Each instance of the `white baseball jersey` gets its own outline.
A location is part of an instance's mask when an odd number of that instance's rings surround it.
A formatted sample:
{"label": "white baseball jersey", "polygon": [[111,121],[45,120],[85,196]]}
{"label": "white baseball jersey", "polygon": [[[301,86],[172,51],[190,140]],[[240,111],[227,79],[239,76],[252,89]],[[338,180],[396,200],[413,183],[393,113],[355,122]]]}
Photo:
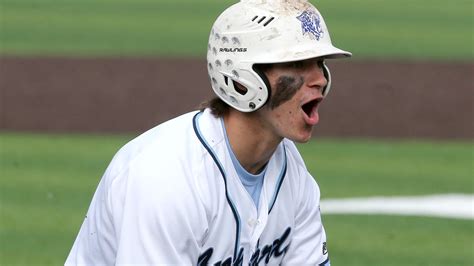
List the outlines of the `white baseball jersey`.
{"label": "white baseball jersey", "polygon": [[242,184],[235,170],[226,145],[221,123],[208,110],[186,114],[164,123],[146,132],[124,146],[115,156],[107,169],[98,186],[85,219],[65,265],[111,265],[115,264],[178,265],[261,265],[269,264],[298,265],[329,265],[325,232],[321,222],[319,207],[320,190],[307,170],[294,144],[286,139],[281,142],[268,163],[260,198],[258,211],[252,199]]}

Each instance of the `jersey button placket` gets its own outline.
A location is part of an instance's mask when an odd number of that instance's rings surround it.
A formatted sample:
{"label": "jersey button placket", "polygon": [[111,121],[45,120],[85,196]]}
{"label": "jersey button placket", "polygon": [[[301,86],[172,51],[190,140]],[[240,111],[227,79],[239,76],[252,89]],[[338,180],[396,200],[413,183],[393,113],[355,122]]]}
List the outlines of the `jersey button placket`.
{"label": "jersey button placket", "polygon": [[251,229],[252,227],[252,230],[256,228],[255,227],[259,224],[259,220],[258,219],[250,218],[248,221],[248,225]]}

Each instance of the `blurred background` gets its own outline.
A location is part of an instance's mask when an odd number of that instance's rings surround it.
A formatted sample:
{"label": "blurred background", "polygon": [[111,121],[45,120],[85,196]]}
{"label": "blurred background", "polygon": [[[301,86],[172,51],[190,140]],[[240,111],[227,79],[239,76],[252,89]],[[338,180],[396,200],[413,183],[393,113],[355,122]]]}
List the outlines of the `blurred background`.
{"label": "blurred background", "polygon": [[[47,265],[63,263],[71,247],[101,176],[114,153],[124,144],[142,132],[177,115],[193,110],[213,95],[208,80],[205,57],[209,32],[214,20],[228,6],[237,1],[219,0],[83,0],[2,0],[0,7],[0,265]],[[300,147],[309,169],[321,187],[322,199],[380,196],[418,196],[438,194],[474,195],[473,158],[474,145],[473,110],[473,0],[439,1],[406,0],[396,1],[359,0],[337,1],[311,1],[323,14],[334,44],[353,53],[352,59],[328,61],[333,77],[333,87],[321,110],[321,122],[315,129],[313,141]],[[323,214],[332,264],[340,265],[474,265],[474,231],[472,219],[457,219],[416,216],[393,216],[377,214]]]}

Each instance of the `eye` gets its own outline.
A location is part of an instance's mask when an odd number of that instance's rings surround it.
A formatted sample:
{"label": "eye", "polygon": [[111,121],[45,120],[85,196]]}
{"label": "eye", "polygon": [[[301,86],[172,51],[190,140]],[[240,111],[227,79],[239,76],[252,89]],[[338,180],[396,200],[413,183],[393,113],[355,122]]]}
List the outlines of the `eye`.
{"label": "eye", "polygon": [[297,69],[301,69],[304,68],[305,64],[304,61],[296,61],[292,63],[292,67]]}
{"label": "eye", "polygon": [[305,67],[305,65],[304,61],[293,61],[291,62],[284,63],[281,65],[283,68],[296,69],[301,69]]}

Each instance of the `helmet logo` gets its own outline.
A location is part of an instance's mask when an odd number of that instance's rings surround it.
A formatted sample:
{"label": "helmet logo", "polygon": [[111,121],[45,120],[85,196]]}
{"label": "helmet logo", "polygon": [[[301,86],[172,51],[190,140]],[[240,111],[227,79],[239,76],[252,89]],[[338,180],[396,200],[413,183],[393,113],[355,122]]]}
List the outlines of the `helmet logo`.
{"label": "helmet logo", "polygon": [[321,22],[319,15],[312,11],[305,11],[296,18],[301,21],[302,25],[302,26],[303,35],[309,34],[311,38],[316,38],[319,42],[319,39],[323,37],[324,33],[322,28],[320,24]]}

